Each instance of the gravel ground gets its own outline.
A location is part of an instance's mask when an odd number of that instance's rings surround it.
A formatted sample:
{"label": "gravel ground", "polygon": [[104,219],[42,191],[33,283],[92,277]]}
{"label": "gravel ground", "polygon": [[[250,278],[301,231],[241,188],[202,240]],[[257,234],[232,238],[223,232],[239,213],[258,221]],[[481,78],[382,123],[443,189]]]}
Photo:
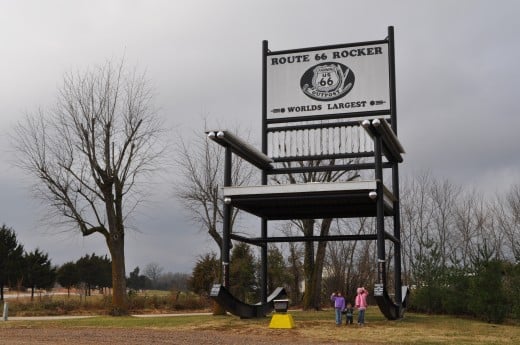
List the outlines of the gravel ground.
{"label": "gravel ground", "polygon": [[163,344],[192,344],[233,345],[272,345],[287,344],[291,345],[318,344],[330,344],[330,342],[319,342],[306,340],[290,332],[281,332],[277,334],[260,332],[264,334],[232,334],[222,331],[205,330],[201,331],[181,330],[125,329],[112,329],[78,328],[70,329],[48,328],[20,328],[14,327],[0,329],[0,344],[13,345],[87,345],[95,344],[110,345],[119,344],[124,345]]}

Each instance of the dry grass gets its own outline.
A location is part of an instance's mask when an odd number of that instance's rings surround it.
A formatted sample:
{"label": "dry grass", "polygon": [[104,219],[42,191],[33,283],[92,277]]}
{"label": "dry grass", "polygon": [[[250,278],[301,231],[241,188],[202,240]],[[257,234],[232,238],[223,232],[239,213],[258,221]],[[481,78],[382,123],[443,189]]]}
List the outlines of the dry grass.
{"label": "dry grass", "polygon": [[[110,309],[111,303],[111,296],[95,293],[90,296],[72,294],[69,296],[66,294],[53,294],[35,295],[34,301],[24,294],[19,297],[15,294],[11,294],[11,298],[5,299],[9,304],[9,315],[14,316],[35,316],[58,315],[106,315]],[[169,291],[161,291],[149,290],[144,292],[132,294],[129,298],[129,307],[131,313],[168,313],[185,310],[205,309],[209,310],[212,302],[193,294],[180,293]]]}
{"label": "dry grass", "polygon": [[115,329],[126,328],[134,330],[142,329],[168,331],[193,331],[198,332],[207,331],[234,337],[256,336],[260,338],[284,338],[290,343],[325,343],[374,344],[466,344],[477,345],[500,344],[520,344],[520,327],[516,324],[495,325],[473,320],[442,316],[430,316],[421,314],[407,313],[405,319],[398,321],[386,321],[376,307],[370,307],[366,315],[367,323],[364,327],[353,325],[337,327],[334,322],[334,316],[331,310],[316,312],[305,312],[297,311],[291,312],[296,325],[295,329],[268,329],[270,318],[245,320],[232,316],[203,316],[199,315],[176,317],[162,317],[144,318],[126,317],[122,318],[100,317],[78,320],[0,322],[0,330],[5,327],[52,328],[68,328]]}
{"label": "dry grass", "polygon": [[282,335],[293,341],[297,339],[313,339],[320,342],[359,344],[469,344],[474,345],[483,344],[520,344],[520,327],[514,324],[504,325],[496,325],[473,320],[457,318],[446,316],[431,316],[420,314],[408,313],[404,319],[399,321],[387,321],[375,306],[367,311],[367,323],[364,327],[360,327],[355,324],[347,326],[343,325],[339,327],[335,325],[333,311],[311,312],[292,312],[296,327],[290,330],[268,329],[270,319],[250,320],[244,320],[234,317],[210,317],[202,322],[183,324],[180,328],[188,330],[214,330],[233,334],[273,336]]}
{"label": "dry grass", "polygon": [[350,343],[371,344],[496,344],[520,344],[520,329],[514,326],[500,325],[500,326],[488,324],[472,320],[457,319],[452,317],[436,316],[428,316],[409,313],[404,320],[398,321],[375,320],[367,323],[364,327],[353,326],[344,328],[334,333],[334,326],[326,325],[315,327],[311,330],[306,328],[302,330],[302,335],[313,334],[317,335],[321,333],[320,338],[327,337],[331,340],[346,340]]}
{"label": "dry grass", "polygon": [[305,314],[299,317],[298,313],[294,313],[294,317],[297,327],[294,331],[295,335],[303,339],[311,338],[335,342],[345,342],[351,344],[466,344],[476,345],[481,344],[520,344],[520,327],[516,325],[495,325],[473,320],[463,319],[446,316],[430,316],[421,314],[407,313],[405,319],[398,321],[389,321],[384,319],[377,309],[373,307],[367,312],[367,324],[363,327],[353,325],[337,327],[334,323],[332,312],[328,312],[328,320],[316,317],[314,321],[306,320]]}

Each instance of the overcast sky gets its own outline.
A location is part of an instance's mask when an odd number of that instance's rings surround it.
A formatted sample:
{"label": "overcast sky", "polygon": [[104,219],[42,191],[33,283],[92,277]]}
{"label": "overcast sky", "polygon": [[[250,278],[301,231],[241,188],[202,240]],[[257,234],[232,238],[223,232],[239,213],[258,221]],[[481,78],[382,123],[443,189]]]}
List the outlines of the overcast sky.
{"label": "overcast sky", "polygon": [[[520,183],[519,131],[520,127],[520,44],[520,1],[302,1],[262,0],[238,1],[68,0],[0,1],[0,156],[0,222],[12,227],[27,250],[40,249],[48,253],[54,264],[75,260],[87,253],[107,254],[106,246],[100,236],[82,238],[79,233],[57,233],[58,229],[43,228],[39,222],[41,213],[28,188],[30,181],[8,163],[10,155],[7,135],[24,112],[52,106],[65,73],[124,57],[128,64],[145,71],[156,92],[155,103],[161,115],[173,129],[170,135],[198,132],[203,135],[203,116],[210,126],[223,125],[249,127],[253,136],[259,137],[261,114],[261,42],[268,39],[270,50],[279,50],[384,39],[389,25],[395,26],[398,121],[400,138],[407,152],[401,172],[406,176],[428,169],[435,176],[466,186],[473,186],[485,193],[501,192],[513,183]],[[140,210],[135,223],[137,230],[127,234],[127,272],[154,261],[170,272],[190,272],[199,254],[218,250],[209,237],[187,221],[187,215],[173,198],[173,187],[156,184],[157,192],[152,204]]]}

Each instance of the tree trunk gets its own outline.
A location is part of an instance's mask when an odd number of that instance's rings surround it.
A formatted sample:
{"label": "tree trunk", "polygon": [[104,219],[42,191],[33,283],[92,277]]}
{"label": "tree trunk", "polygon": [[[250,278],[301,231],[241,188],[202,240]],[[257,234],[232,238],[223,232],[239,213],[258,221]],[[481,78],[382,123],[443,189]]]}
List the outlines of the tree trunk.
{"label": "tree trunk", "polygon": [[300,287],[301,277],[300,272],[301,274],[300,268],[301,269],[299,262],[299,255],[297,251],[294,243],[289,243],[289,249],[290,253],[289,260],[289,265],[290,271],[292,275],[292,280],[290,285],[290,289],[292,293],[293,304],[299,304],[301,301]]}
{"label": "tree trunk", "polygon": [[128,315],[128,310],[126,288],[125,258],[124,249],[124,237],[121,233],[119,236],[111,234],[109,239],[107,242],[111,255],[112,261],[112,289],[113,293],[112,300],[112,308],[111,315],[116,316]]}
{"label": "tree trunk", "polygon": [[[303,309],[308,310],[312,309],[317,310],[321,310],[321,291],[323,267],[326,251],[327,241],[318,242],[316,257],[314,257],[314,243],[310,242],[306,242],[305,247],[304,262],[305,284],[305,291],[303,299]],[[323,219],[320,228],[320,236],[328,236],[332,221],[332,219]],[[314,220],[303,220],[304,236],[312,236],[313,234]]]}
{"label": "tree trunk", "polygon": [[[327,241],[323,241],[318,243],[314,268],[313,277],[314,290],[313,301],[313,305],[315,310],[321,310],[321,303],[322,281],[323,269],[325,257],[326,255]],[[331,218],[322,220],[320,230],[320,236],[328,236],[332,220]]]}

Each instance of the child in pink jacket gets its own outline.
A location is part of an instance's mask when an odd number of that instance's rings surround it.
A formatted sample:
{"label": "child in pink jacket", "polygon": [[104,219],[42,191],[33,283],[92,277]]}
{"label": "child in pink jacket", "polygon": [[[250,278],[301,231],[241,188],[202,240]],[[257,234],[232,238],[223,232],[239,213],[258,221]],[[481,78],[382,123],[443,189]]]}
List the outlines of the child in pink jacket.
{"label": "child in pink jacket", "polygon": [[357,290],[357,295],[355,299],[355,306],[358,310],[358,325],[363,326],[365,322],[365,311],[367,307],[367,301],[368,291],[363,287],[359,287]]}

